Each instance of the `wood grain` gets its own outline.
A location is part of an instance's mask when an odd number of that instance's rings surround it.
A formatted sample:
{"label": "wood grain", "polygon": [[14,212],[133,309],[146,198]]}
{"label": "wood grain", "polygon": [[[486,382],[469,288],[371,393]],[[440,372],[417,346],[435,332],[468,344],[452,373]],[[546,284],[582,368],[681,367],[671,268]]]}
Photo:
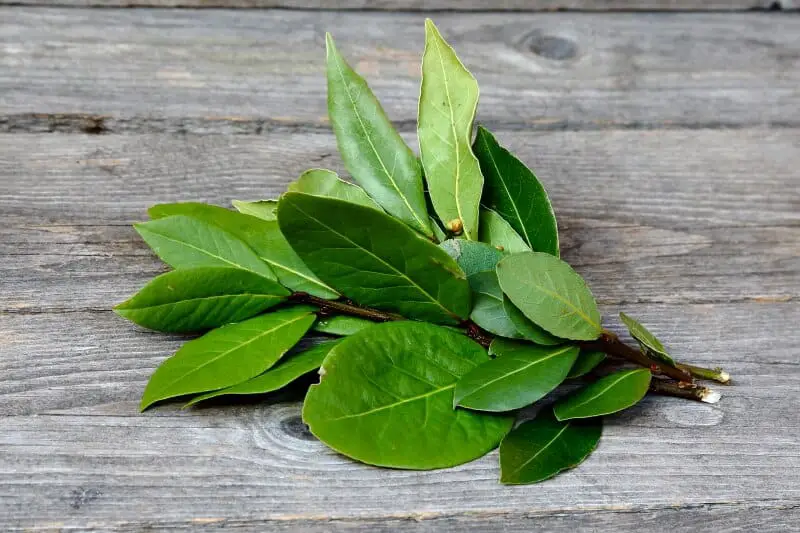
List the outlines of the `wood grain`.
{"label": "wood grain", "polygon": [[[392,118],[405,130],[413,131],[416,118],[424,13],[265,10],[261,11],[213,10],[63,9],[0,7],[0,128],[4,131],[170,132],[221,133],[280,131],[326,127],[324,60],[324,31],[332,30],[343,53],[368,80]],[[481,84],[480,119],[492,126],[520,129],[702,127],[757,125],[800,126],[800,18],[777,13],[719,14],[656,13],[620,15],[597,13],[438,13],[435,21]]]}

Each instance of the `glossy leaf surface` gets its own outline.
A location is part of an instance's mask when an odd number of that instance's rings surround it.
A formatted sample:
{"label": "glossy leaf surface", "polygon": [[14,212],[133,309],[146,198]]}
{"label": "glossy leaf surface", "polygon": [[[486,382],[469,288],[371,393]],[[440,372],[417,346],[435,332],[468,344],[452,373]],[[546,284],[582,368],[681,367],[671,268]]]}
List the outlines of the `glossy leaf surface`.
{"label": "glossy leaf surface", "polygon": [[498,278],[503,291],[515,306],[519,308],[527,318],[553,335],[566,339],[581,340],[594,340],[602,333],[601,318],[595,301],[583,278],[578,274],[565,262],[549,254],[536,252],[509,255],[499,262],[497,266]]}
{"label": "glossy leaf surface", "polygon": [[115,312],[139,325],[151,329],[168,332],[187,332],[202,331],[248,318],[284,301],[290,292],[274,281],[246,270],[220,267],[197,267],[199,268],[180,269],[160,275],[151,281],[133,297],[115,307]]}
{"label": "glossy leaf surface", "polygon": [[273,221],[277,220],[277,210],[278,200],[247,201],[233,200],[232,203],[238,212],[265,220],[269,221]]}
{"label": "glossy leaf surface", "polygon": [[503,295],[503,305],[505,313],[518,332],[519,336],[540,345],[549,346],[561,344],[568,341],[552,335],[539,326],[530,321],[511,301],[506,295]]}
{"label": "glossy leaf surface", "polygon": [[478,240],[479,211],[483,182],[480,167],[471,147],[472,128],[479,95],[477,82],[460,61],[453,50],[443,38],[429,18],[426,22],[426,38],[422,64],[422,79],[418,115],[418,134],[421,158],[432,203],[439,218],[446,225],[455,220],[460,220],[465,238],[473,240]]}
{"label": "glossy leaf surface", "polygon": [[425,205],[421,169],[416,157],[397,132],[364,79],[351,68],[336,48],[329,33],[326,37],[327,54],[328,111],[342,159],[348,171],[376,202],[397,219],[428,236],[433,235]]}
{"label": "glossy leaf surface", "polygon": [[595,417],[614,413],[630,407],[639,402],[647,393],[651,378],[651,372],[647,369],[636,369],[617,372],[604,377],[556,403],[553,410],[558,420]]}
{"label": "glossy leaf surface", "polygon": [[281,230],[297,253],[318,277],[357,303],[398,313],[407,318],[450,324],[458,323],[469,314],[471,294],[465,276],[453,259],[437,246],[392,217],[372,209],[339,200],[298,193],[285,193],[279,205],[279,221]]}
{"label": "glossy leaf surface", "polygon": [[632,337],[637,340],[643,352],[651,357],[674,367],[676,363],[656,336],[651,333],[648,329],[636,320],[620,311],[620,318],[628,329]]}
{"label": "glossy leaf surface", "polygon": [[578,354],[579,348],[573,345],[546,347],[496,338],[492,343],[490,349],[497,357],[484,363],[467,374],[458,381],[454,395],[456,405],[478,410],[499,412],[519,409],[538,401],[564,381]]}
{"label": "glossy leaf surface", "polygon": [[606,359],[606,354],[599,351],[584,351],[582,350],[569,372],[567,378],[577,378],[585,375],[591,371]]}
{"label": "glossy leaf surface", "polygon": [[365,463],[393,468],[422,469],[444,468],[473,460],[493,449],[511,428],[514,418],[453,408],[453,391],[459,378],[487,360],[488,356],[482,347],[463,335],[429,324],[405,321],[380,324],[342,340],[323,363],[321,383],[310,388],[303,407],[303,418],[313,434],[336,451]]}
{"label": "glossy leaf surface", "polygon": [[533,420],[525,422],[510,432],[500,445],[501,482],[505,484],[527,484],[539,482],[550,478],[562,471],[576,466],[585,460],[597,446],[602,433],[602,422],[600,418],[583,421],[560,422],[556,419],[550,410],[544,410]]}
{"label": "glossy leaf surface", "polygon": [[497,213],[489,209],[480,209],[480,218],[479,235],[481,241],[502,249],[505,253],[518,253],[531,251],[531,249],[518,233],[512,228],[510,224]]}
{"label": "glossy leaf surface", "polygon": [[545,189],[530,169],[507,150],[500,145],[489,131],[479,125],[474,145],[474,150],[479,162],[485,180],[482,203],[502,216],[533,250],[559,256],[558,232],[555,215]]}
{"label": "glossy leaf surface", "polygon": [[262,373],[276,363],[286,351],[296,344],[311,326],[316,317],[309,308],[299,306],[265,314],[236,324],[227,325],[211,331],[200,338],[188,342],[174,355],[160,365],[150,379],[144,391],[140,406],[142,410],[159,401],[188,394],[204,392],[219,389],[240,383]]}
{"label": "glossy leaf surface", "polygon": [[375,325],[375,322],[365,319],[357,317],[342,315],[337,315],[318,319],[312,329],[319,332],[332,335],[347,336],[354,334],[369,326]]}
{"label": "glossy leaf surface", "polygon": [[305,172],[295,181],[289,184],[287,190],[325,197],[336,198],[382,211],[379,205],[360,187],[340,179],[335,172],[324,169],[312,169]]}

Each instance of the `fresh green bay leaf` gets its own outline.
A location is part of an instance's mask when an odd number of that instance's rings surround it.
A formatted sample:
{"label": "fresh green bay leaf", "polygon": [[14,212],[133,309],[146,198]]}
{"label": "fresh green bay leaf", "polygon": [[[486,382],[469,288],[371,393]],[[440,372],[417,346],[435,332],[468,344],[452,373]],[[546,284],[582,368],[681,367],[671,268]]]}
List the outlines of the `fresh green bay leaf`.
{"label": "fresh green bay leaf", "polygon": [[422,79],[418,115],[418,134],[421,158],[430,196],[437,214],[448,229],[456,222],[462,227],[464,236],[471,240],[478,240],[479,208],[483,186],[483,179],[480,167],[470,145],[473,125],[479,94],[477,82],[460,61],[451,47],[443,38],[431,20],[426,19],[426,38],[422,64]]}
{"label": "fresh green bay leaf", "polygon": [[407,318],[455,325],[469,315],[471,294],[465,276],[456,262],[437,246],[392,217],[372,209],[340,200],[290,192],[282,197],[279,207],[279,227],[295,251],[320,279],[361,305],[396,312]]}
{"label": "fresh green bay leaf", "polygon": [[305,171],[296,181],[289,184],[287,190],[325,197],[336,198],[382,211],[379,205],[360,187],[340,179],[335,172],[325,169],[313,169]]}
{"label": "fresh green bay leaf", "polygon": [[264,394],[278,390],[299,378],[319,368],[326,357],[339,341],[337,340],[323,343],[304,351],[288,355],[273,367],[259,375],[241,383],[222,389],[210,392],[196,397],[186,404],[187,407],[212,398],[227,395],[247,395]]}
{"label": "fresh green bay leaf", "polygon": [[560,420],[595,417],[614,413],[630,407],[639,402],[647,393],[652,375],[648,369],[636,369],[617,372],[604,377],[580,390],[555,404],[554,409],[555,416]]}
{"label": "fresh green bay leaf", "polygon": [[519,308],[527,318],[553,335],[566,339],[581,340],[593,340],[599,337],[603,330],[600,323],[601,317],[595,301],[583,278],[578,274],[565,262],[550,254],[537,252],[508,255],[497,264],[497,273],[501,288],[515,306]]}
{"label": "fresh green bay leaf", "polygon": [[118,314],[146,328],[167,332],[192,332],[205,330],[246,319],[284,301],[290,292],[274,281],[254,273],[236,268],[216,267],[199,267],[172,271],[156,277],[134,296],[113,309]]}
{"label": "fresh green bay leaf", "polygon": [[316,317],[307,307],[298,306],[269,313],[235,324],[228,325],[211,331],[199,338],[188,342],[173,356],[162,363],[149,380],[142,397],[140,408],[144,410],[156,402],[174,397],[220,389],[243,382],[265,371],[277,362],[285,352],[295,345],[311,326]]}
{"label": "fresh green bay leaf", "polygon": [[582,350],[569,372],[567,378],[572,379],[584,376],[595,368],[606,359],[606,354],[602,352],[593,350],[585,351]]}
{"label": "fresh green bay leaf", "polygon": [[318,319],[314,325],[312,330],[332,335],[347,336],[354,334],[363,329],[370,326],[375,325],[375,322],[362,318],[352,316],[340,315],[336,315]]}
{"label": "fresh green bay leaf", "polygon": [[487,209],[480,209],[480,222],[479,231],[480,241],[490,244],[507,253],[518,253],[531,251],[531,249],[518,233],[513,229],[509,223],[494,211]]}
{"label": "fresh green bay leaf", "polygon": [[654,335],[644,326],[636,320],[621,311],[619,316],[628,329],[632,337],[636,339],[644,353],[653,358],[674,367],[676,363],[658,338]]}
{"label": "fresh green bay leaf", "polygon": [[550,346],[564,343],[566,340],[552,335],[539,326],[530,321],[511,301],[506,295],[503,295],[503,304],[504,312],[518,332],[519,336],[542,346]]}
{"label": "fresh green bay leaf", "polygon": [[461,378],[455,387],[454,402],[459,406],[478,410],[499,412],[520,409],[537,401],[553,390],[564,381],[579,352],[579,347],[572,345],[547,347],[497,338],[492,342],[490,351],[498,357],[482,364]]}
{"label": "fresh green bay leaf", "polygon": [[447,236],[439,225],[439,223],[432,217],[430,217],[430,223],[435,239],[440,243],[446,240]]}
{"label": "fresh green bay leaf", "polygon": [[528,484],[543,481],[552,477],[564,470],[572,468],[584,461],[596,447],[602,434],[602,419],[597,419],[563,422],[556,419],[550,410],[544,410],[533,420],[525,422],[509,433],[500,445],[501,482],[505,484]]}
{"label": "fresh green bay leaf", "polygon": [[164,218],[134,225],[135,229],[145,241],[163,261],[175,268],[212,267],[232,267],[250,271],[269,279],[275,279],[275,275],[270,267],[259,258],[255,251],[234,235],[216,226],[197,219],[184,216],[170,216]]}
{"label": "fresh green bay leaf", "polygon": [[320,384],[311,387],[304,403],[303,418],[313,434],[336,451],[365,463],[386,467],[410,469],[429,469],[449,467],[473,460],[493,449],[514,424],[512,417],[453,408],[453,391],[459,379],[489,358],[481,346],[461,334],[429,324],[403,321],[379,324],[342,340],[322,364]]}
{"label": "fresh green bay leaf", "polygon": [[232,204],[240,213],[257,217],[269,221],[273,221],[277,220],[277,209],[278,201],[270,199],[271,200],[249,201],[232,200]]}
{"label": "fresh green bay leaf", "polygon": [[474,144],[474,151],[480,163],[480,167],[485,181],[482,202],[485,206],[495,211],[508,222],[533,250],[559,256],[559,241],[555,215],[545,189],[530,169],[496,141],[493,135],[483,127],[479,126]]}
{"label": "fresh green bay leaf", "polygon": [[348,171],[376,202],[397,219],[429,237],[433,235],[425,205],[421,169],[416,157],[397,132],[364,79],[353,70],[338,51],[331,36],[326,34],[327,54],[328,111],[342,159]]}

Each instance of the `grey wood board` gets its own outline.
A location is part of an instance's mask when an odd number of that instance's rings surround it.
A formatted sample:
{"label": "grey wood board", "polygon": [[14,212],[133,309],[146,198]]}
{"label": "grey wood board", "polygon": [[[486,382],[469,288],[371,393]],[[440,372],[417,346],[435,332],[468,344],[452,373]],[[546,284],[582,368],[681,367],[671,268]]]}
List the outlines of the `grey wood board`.
{"label": "grey wood board", "polygon": [[[424,13],[266,10],[262,11],[111,9],[0,7],[0,127],[5,131],[37,130],[70,126],[79,131],[137,131],[159,127],[169,131],[222,132],[325,127],[324,31],[332,30],[343,52],[367,78],[390,115],[403,129],[412,130],[416,118]],[[634,128],[683,125],[690,127],[753,124],[796,125],[800,110],[800,18],[776,13],[704,14],[478,13],[438,12],[434,19],[481,84],[480,120],[519,129],[624,126]]]}

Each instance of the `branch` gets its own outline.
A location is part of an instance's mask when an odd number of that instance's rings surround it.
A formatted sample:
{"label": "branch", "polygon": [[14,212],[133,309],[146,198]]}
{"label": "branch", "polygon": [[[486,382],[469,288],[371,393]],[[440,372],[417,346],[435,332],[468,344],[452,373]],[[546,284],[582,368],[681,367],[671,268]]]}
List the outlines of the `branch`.
{"label": "branch", "polygon": [[328,300],[314,296],[304,292],[295,292],[287,298],[294,303],[309,304],[318,307],[322,314],[333,314],[337,313],[366,319],[377,322],[382,322],[400,320],[406,320],[402,316],[370,308],[361,307],[351,302],[344,300]]}
{"label": "branch", "polygon": [[595,341],[584,342],[580,343],[582,348],[601,351],[610,355],[626,359],[639,365],[648,368],[654,373],[664,375],[681,382],[691,383],[693,379],[691,374],[685,370],[673,367],[652,359],[648,357],[640,351],[630,347],[624,343],[613,333],[606,331]]}
{"label": "branch", "polygon": [[718,402],[721,397],[719,393],[708,388],[691,384],[670,382],[658,379],[651,380],[649,391],[658,394],[671,396],[713,404]]}
{"label": "branch", "polygon": [[731,379],[730,374],[719,367],[712,369],[691,365],[678,363],[677,367],[688,372],[694,377],[699,379],[712,380],[722,384],[729,385]]}

